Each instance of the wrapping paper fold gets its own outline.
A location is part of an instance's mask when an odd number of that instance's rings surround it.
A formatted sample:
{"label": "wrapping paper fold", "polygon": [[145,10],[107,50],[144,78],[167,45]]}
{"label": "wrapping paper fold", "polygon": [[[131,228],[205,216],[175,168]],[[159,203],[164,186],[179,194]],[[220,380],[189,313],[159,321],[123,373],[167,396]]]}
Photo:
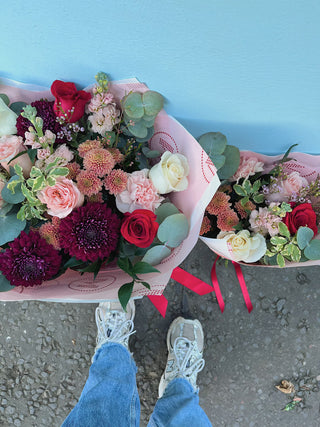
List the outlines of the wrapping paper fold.
{"label": "wrapping paper fold", "polygon": [[[320,156],[296,152],[290,154],[289,158],[293,159],[284,164],[284,171],[288,173],[297,172],[309,182],[314,181],[320,173]],[[200,238],[213,252],[222,257],[234,261],[234,259],[231,246],[221,239],[208,238],[200,236]],[[254,157],[265,164],[264,172],[269,172],[284,155],[273,156],[269,156],[249,151],[241,151],[241,155],[247,158]],[[298,267],[320,265],[320,260],[311,261],[310,260],[302,263],[286,262],[286,267]],[[239,262],[239,264],[248,265],[259,267],[280,268],[279,266],[267,265],[256,263],[249,263]],[[315,237],[319,240],[320,236],[319,234]]]}
{"label": "wrapping paper fold", "polygon": [[[179,247],[174,250],[169,257],[162,261],[160,265],[156,266],[160,273],[145,274],[142,278],[151,285],[151,291],[147,290],[143,285],[134,285],[133,298],[145,295],[161,295],[171,276],[173,269],[179,265],[187,256],[193,248],[197,241],[205,209],[220,184],[214,165],[191,134],[173,118],[169,116],[162,110],[155,121],[155,132],[149,143],[150,148],[163,152],[168,150],[174,153],[180,153],[186,156],[190,164],[189,186],[186,191],[170,194],[170,200],[188,217],[190,224],[190,231],[188,236]],[[75,271],[69,270],[63,275],[56,279],[44,283],[40,286],[31,288],[24,288],[18,287],[8,292],[0,293],[0,299],[8,301],[21,300],[42,300],[68,302],[95,302],[117,299],[118,290],[122,284],[131,281],[130,277],[115,265],[109,265],[102,269],[94,281],[92,272],[81,275]],[[50,90],[39,91],[38,87],[27,86],[9,82],[0,85],[0,92],[8,95],[11,102],[24,101],[28,103],[43,98],[53,100]],[[115,96],[118,102],[127,93],[131,91],[138,91],[143,92],[148,90],[147,86],[135,80],[121,82],[112,82],[109,89]]]}

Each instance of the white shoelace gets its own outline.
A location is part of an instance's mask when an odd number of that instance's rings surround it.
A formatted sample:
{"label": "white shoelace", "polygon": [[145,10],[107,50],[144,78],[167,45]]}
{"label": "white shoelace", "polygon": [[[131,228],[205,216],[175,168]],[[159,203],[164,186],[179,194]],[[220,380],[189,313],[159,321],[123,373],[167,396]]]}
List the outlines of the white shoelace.
{"label": "white shoelace", "polygon": [[128,346],[128,338],[134,333],[135,333],[133,320],[129,319],[123,320],[123,316],[121,316],[119,312],[110,312],[110,314],[115,313],[115,316],[105,316],[103,311],[98,307],[95,313],[96,322],[98,330],[98,337],[97,348],[101,345],[106,342],[116,342]]}
{"label": "white shoelace", "polygon": [[180,375],[188,379],[196,379],[197,374],[204,368],[205,362],[203,358],[198,358],[201,354],[198,349],[195,341],[191,341],[184,337],[177,337],[174,343],[173,350],[176,360],[176,366],[170,375],[176,376]]}

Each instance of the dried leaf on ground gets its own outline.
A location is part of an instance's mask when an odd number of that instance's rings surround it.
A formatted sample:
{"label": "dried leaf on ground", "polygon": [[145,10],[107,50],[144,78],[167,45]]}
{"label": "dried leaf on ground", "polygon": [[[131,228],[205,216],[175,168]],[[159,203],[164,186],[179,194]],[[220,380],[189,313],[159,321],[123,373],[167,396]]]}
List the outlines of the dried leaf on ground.
{"label": "dried leaf on ground", "polygon": [[291,382],[286,380],[282,380],[280,384],[276,386],[277,389],[282,392],[286,394],[289,394],[295,392],[295,390],[294,386]]}

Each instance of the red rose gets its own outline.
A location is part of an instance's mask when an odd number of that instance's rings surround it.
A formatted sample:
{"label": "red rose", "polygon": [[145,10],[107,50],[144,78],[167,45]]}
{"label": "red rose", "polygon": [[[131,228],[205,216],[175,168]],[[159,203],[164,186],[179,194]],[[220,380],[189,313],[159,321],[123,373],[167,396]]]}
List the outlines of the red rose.
{"label": "red rose", "polygon": [[144,209],[138,209],[130,213],[125,213],[125,217],[122,223],[121,228],[121,233],[124,238],[130,243],[136,246],[141,248],[145,248],[151,245],[157,233],[159,225],[156,221],[156,215],[152,211]]}
{"label": "red rose", "polygon": [[298,231],[299,227],[308,227],[313,230],[315,236],[318,232],[316,220],[316,215],[310,203],[304,203],[293,207],[291,203],[292,211],[287,213],[283,221],[287,226],[291,234],[294,235]]}
{"label": "red rose", "polygon": [[73,123],[81,119],[84,114],[85,106],[87,102],[91,99],[91,94],[83,90],[79,91],[76,88],[75,84],[70,82],[64,82],[59,80],[55,80],[51,86],[51,91],[55,98],[54,107],[54,111],[57,117],[64,116],[65,112],[67,115],[67,120],[69,123]]}

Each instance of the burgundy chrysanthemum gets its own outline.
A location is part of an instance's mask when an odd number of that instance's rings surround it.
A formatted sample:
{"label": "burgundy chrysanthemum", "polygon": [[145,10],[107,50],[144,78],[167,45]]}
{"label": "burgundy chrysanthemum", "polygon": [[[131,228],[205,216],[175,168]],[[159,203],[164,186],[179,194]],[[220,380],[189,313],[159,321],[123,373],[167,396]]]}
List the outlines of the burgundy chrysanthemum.
{"label": "burgundy chrysanthemum", "polygon": [[10,281],[11,285],[16,286],[33,287],[31,286],[39,285],[44,281],[51,279],[59,270],[61,262],[61,257],[58,251],[44,240],[37,231],[30,231],[28,235],[22,231],[20,235],[13,242],[9,243],[9,247],[4,252],[0,253],[0,270],[5,277]]}
{"label": "burgundy chrysanthemum", "polygon": [[[35,107],[37,111],[37,115],[43,119],[43,134],[47,130],[51,131],[57,136],[56,141],[58,143],[66,143],[67,141],[63,138],[58,138],[58,133],[62,131],[61,125],[56,121],[56,116],[53,109],[54,101],[40,100],[40,101],[31,102],[31,106]],[[17,129],[17,135],[24,137],[26,132],[32,124],[29,120],[20,115],[19,115],[17,119],[16,125]]]}
{"label": "burgundy chrysanthemum", "polygon": [[60,245],[66,252],[80,260],[87,261],[94,261],[108,257],[117,247],[119,238],[121,221],[119,217],[110,210],[105,204],[89,202],[84,206],[74,209],[71,214],[61,220],[59,229],[60,239]]}

